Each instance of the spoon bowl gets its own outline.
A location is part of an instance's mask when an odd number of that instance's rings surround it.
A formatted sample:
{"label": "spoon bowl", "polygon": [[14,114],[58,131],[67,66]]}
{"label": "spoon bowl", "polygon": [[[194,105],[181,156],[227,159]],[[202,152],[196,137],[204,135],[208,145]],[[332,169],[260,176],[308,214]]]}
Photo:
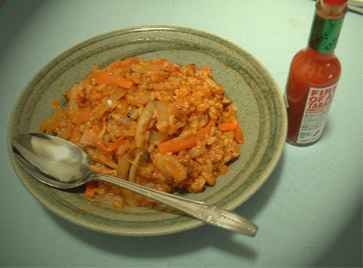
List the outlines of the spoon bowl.
{"label": "spoon bowl", "polygon": [[119,186],[142,195],[185,213],[203,222],[234,231],[250,236],[255,236],[258,228],[256,225],[249,220],[239,215],[199,201],[195,201],[149,188],[115,177],[103,174],[93,172],[89,167],[91,161],[88,155],[81,149],[75,145],[61,138],[41,133],[27,133],[20,134],[12,139],[12,150],[21,166],[34,177],[43,183],[56,188],[65,189],[75,188],[91,181],[99,180]]}
{"label": "spoon bowl", "polygon": [[12,145],[13,151],[18,161],[27,172],[32,174],[36,174],[36,178],[40,181],[50,186],[62,189],[69,189],[78,187],[89,181],[89,178],[92,173],[89,167],[91,161],[88,155],[74,144],[58,137],[39,133],[27,133],[21,134],[12,139]]}

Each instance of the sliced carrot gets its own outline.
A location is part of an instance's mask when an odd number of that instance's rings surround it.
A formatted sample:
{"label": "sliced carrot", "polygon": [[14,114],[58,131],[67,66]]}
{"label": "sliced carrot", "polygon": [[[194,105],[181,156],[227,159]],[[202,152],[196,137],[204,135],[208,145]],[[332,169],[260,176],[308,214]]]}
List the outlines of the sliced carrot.
{"label": "sliced carrot", "polygon": [[96,182],[94,181],[90,181],[92,182],[88,182],[86,185],[85,197],[93,199],[95,195],[96,186]]}
{"label": "sliced carrot", "polygon": [[239,124],[237,122],[236,126],[237,124],[237,128],[234,131],[235,140],[240,144],[244,144],[245,143],[245,139],[243,133],[243,131]]}
{"label": "sliced carrot", "polygon": [[96,73],[97,69],[98,71],[98,66],[99,65],[95,64],[93,70],[92,74],[93,72],[93,74]]}
{"label": "sliced carrot", "polygon": [[76,115],[71,122],[77,124],[81,124],[85,123],[88,119],[92,110],[93,109],[89,106],[85,108],[82,111]]}
{"label": "sliced carrot", "polygon": [[106,67],[106,68],[109,67],[111,69],[118,68],[120,64],[121,63],[123,62],[119,59],[117,60]]}
{"label": "sliced carrot", "polygon": [[117,149],[123,140],[124,139],[124,135],[120,135],[122,136],[114,143],[112,145],[110,148],[111,151],[113,151]]}
{"label": "sliced carrot", "polygon": [[118,147],[121,143],[124,137],[123,134],[118,140],[109,147],[100,139],[97,137],[93,138],[94,141],[97,145],[100,148],[104,151],[108,153],[110,153],[117,149]]}
{"label": "sliced carrot", "polygon": [[173,152],[171,153],[179,152],[186,149],[192,148],[196,146],[198,140],[203,140],[210,131],[212,127],[214,127],[215,123],[214,120],[210,120],[207,126],[194,135],[193,135],[186,137],[177,137],[163,143],[158,146],[158,152],[164,154],[168,152]]}
{"label": "sliced carrot", "polygon": [[101,84],[116,85],[128,89],[132,87],[133,83],[133,82],[122,77],[121,77],[114,75],[106,74],[102,73],[98,73],[97,75],[96,73],[96,82],[97,84]]}
{"label": "sliced carrot", "polygon": [[63,111],[62,110],[62,109],[59,103],[56,99],[55,99],[51,101],[52,106],[55,112]]}
{"label": "sliced carrot", "polygon": [[96,137],[93,138],[93,139],[97,146],[106,152],[112,152],[103,141],[96,136]]}
{"label": "sliced carrot", "polygon": [[63,111],[61,110],[59,110],[52,118],[48,124],[46,128],[46,134],[48,134],[52,132],[53,131],[53,127],[57,122],[59,118],[63,115]]}
{"label": "sliced carrot", "polygon": [[222,124],[217,125],[217,128],[222,131],[235,130],[237,127],[237,121],[236,121],[232,123],[228,123]]}
{"label": "sliced carrot", "polygon": [[223,131],[233,130],[234,132],[235,140],[240,144],[244,144],[245,142],[245,140],[242,129],[237,120],[234,116],[230,116],[229,121],[231,122],[229,123],[220,124],[216,127],[220,130]]}
{"label": "sliced carrot", "polygon": [[52,120],[52,117],[48,117],[48,118],[43,119],[40,127],[40,131],[46,131],[47,127]]}
{"label": "sliced carrot", "polygon": [[194,135],[196,135],[196,139],[199,140],[203,140],[206,136],[211,130],[215,125],[215,121],[214,120],[210,120],[206,127],[201,130]]}
{"label": "sliced carrot", "polygon": [[69,99],[70,98],[71,90],[68,90],[64,92],[61,94],[65,96]]}

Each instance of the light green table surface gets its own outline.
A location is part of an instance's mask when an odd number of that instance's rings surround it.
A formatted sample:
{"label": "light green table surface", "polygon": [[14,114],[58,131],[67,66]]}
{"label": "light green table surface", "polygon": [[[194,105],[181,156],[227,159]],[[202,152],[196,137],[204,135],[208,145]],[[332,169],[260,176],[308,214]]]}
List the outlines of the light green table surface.
{"label": "light green table surface", "polygon": [[295,53],[306,45],[314,12],[314,2],[307,0],[186,0],[5,0],[0,7],[0,142],[0,266],[91,267],[260,267],[362,266],[362,158],[363,16],[350,11],[346,16],[336,52],[341,61],[343,71],[324,135],[316,145],[304,149],[286,145],[280,162],[267,182],[255,195],[235,211],[253,220],[260,228],[255,239],[206,225],[186,232],[156,237],[125,237],[108,235],[88,230],[65,221],[47,210],[26,191],[14,172],[9,159],[7,145],[7,129],[11,111],[20,93],[28,82],[45,64],[67,49],[87,39],[106,32],[139,25],[174,25],[191,27],[218,35],[233,42],[251,53],[268,69],[283,93],[291,59]]}

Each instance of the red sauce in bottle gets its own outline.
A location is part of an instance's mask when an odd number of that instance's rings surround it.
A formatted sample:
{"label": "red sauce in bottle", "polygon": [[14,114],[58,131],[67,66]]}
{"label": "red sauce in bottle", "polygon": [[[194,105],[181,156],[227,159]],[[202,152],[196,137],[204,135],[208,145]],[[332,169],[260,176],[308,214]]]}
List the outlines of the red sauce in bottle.
{"label": "red sauce in bottle", "polygon": [[346,0],[319,0],[316,5],[316,11],[307,48],[300,51],[295,55],[291,63],[285,94],[288,118],[288,127],[287,142],[299,146],[306,146],[314,144],[320,139],[331,103],[335,94],[336,87],[341,73],[341,65],[334,53],[337,41],[344,16],[347,11]]}

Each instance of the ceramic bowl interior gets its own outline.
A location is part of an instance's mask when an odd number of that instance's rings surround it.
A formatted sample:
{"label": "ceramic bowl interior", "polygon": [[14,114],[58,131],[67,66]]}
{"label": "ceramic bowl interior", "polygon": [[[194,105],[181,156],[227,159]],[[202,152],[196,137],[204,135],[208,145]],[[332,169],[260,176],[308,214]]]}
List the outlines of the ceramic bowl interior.
{"label": "ceramic bowl interior", "polygon": [[[69,89],[88,75],[96,63],[101,68],[116,60],[136,56],[149,60],[153,58],[165,58],[180,65],[194,63],[199,67],[210,66],[216,81],[227,89],[226,94],[233,99],[239,110],[239,121],[243,129],[246,141],[241,147],[240,157],[229,165],[230,170],[226,175],[218,177],[215,186],[206,188],[204,192],[196,194],[185,194],[186,198],[200,200],[230,210],[239,206],[249,198],[263,185],[278,163],[285,143],[287,126],[285,105],[279,89],[271,75],[251,54],[234,44],[217,36],[194,29],[170,26],[144,26],[124,29],[104,34],[85,41],[66,51],[47,64],[28,84],[21,94],[13,111],[8,132],[9,146],[12,138],[18,134],[28,132],[38,132],[41,120],[52,115],[51,100],[57,99],[62,105],[66,105],[66,100],[61,93]],[[81,191],[66,191],[52,188],[38,182],[20,167],[11,153],[10,155],[12,163],[19,178],[29,192],[47,208],[70,222],[95,230],[112,234],[136,236],[146,236],[168,234],[183,231],[202,225],[203,223],[170,209],[161,213],[158,207],[147,210],[143,208],[126,208],[120,210],[87,200]]]}

